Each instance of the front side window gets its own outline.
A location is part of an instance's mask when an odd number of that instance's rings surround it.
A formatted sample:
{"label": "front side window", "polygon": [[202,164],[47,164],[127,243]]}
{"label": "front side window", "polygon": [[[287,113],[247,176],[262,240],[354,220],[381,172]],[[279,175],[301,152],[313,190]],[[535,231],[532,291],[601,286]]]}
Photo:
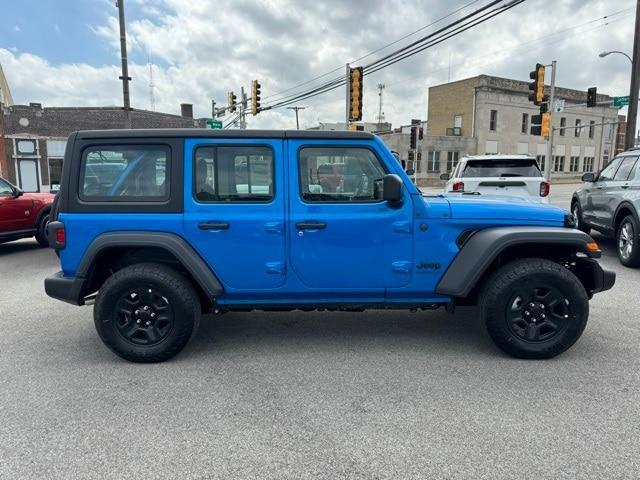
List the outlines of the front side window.
{"label": "front side window", "polygon": [[605,181],[612,180],[622,158],[614,158],[600,173],[598,177],[598,181]]}
{"label": "front side window", "polygon": [[4,196],[7,195],[13,195],[13,190],[11,186],[8,182],[5,181],[0,179],[0,195]]}
{"label": "front side window", "polygon": [[79,192],[81,200],[94,201],[165,201],[169,199],[169,181],[168,177],[170,150],[167,146],[151,145],[111,145],[89,147],[83,152],[79,188]]}
{"label": "front side window", "polygon": [[272,200],[274,196],[274,162],[272,149],[264,146],[204,146],[196,148],[195,159],[194,192],[196,200],[200,202],[267,202]]}
{"label": "front side window", "polygon": [[637,158],[635,157],[625,157],[622,161],[619,168],[616,173],[614,177],[614,181],[627,181],[628,177],[634,166],[636,162]]}
{"label": "front side window", "polygon": [[[357,202],[376,201],[382,199],[382,183],[386,170],[373,152],[367,148],[353,147],[306,147],[299,150],[298,159],[300,189],[303,200],[310,202]],[[409,161],[410,169],[413,162]]]}

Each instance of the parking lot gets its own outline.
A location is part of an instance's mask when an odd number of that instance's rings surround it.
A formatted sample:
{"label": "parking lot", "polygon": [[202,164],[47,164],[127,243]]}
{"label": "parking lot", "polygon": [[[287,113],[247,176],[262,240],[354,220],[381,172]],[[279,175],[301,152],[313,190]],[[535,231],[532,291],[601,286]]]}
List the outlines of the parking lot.
{"label": "parking lot", "polygon": [[[616,258],[613,242],[593,234],[604,250],[602,263],[618,275],[614,289],[595,296],[587,329],[574,348],[549,361],[523,361],[506,357],[495,348],[480,323],[474,308],[459,308],[453,316],[442,312],[371,311],[364,313],[236,313],[204,318],[198,335],[177,359],[163,364],[142,365],[123,362],[104,347],[95,333],[90,307],[72,307],[45,296],[42,279],[59,268],[55,254],[30,240],[0,245],[0,376],[0,479],[79,478],[350,478],[523,478],[638,478],[640,474],[640,328],[638,319],[640,271],[623,268]],[[566,207],[575,185],[553,185],[552,201]]]}

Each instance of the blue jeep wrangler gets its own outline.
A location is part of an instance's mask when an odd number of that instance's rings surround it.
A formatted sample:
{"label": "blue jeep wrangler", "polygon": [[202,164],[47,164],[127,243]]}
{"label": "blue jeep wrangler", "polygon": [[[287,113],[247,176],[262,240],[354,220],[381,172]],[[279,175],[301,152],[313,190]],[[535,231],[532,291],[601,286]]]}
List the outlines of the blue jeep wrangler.
{"label": "blue jeep wrangler", "polygon": [[77,305],[94,303],[94,322],[101,339],[117,355],[134,362],[161,362],[180,352],[197,328],[201,313],[261,310],[336,310],[359,311],[376,308],[420,310],[476,304],[492,338],[503,351],[520,358],[548,358],[567,350],[582,334],[588,318],[588,298],[613,286],[616,275],[602,269],[596,259],[601,253],[591,237],[575,228],[573,218],[561,208],[510,199],[470,194],[425,195],[411,182],[393,155],[377,137],[361,132],[166,130],[80,131],[69,137],[61,187],[48,231],[49,241],[60,257],[62,270],[44,281],[47,295]]}

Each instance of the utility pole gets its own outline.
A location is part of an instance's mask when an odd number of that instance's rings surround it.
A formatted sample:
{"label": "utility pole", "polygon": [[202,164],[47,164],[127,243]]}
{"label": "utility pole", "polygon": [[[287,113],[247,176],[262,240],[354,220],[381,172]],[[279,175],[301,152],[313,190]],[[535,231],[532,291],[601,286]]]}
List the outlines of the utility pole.
{"label": "utility pole", "polygon": [[116,5],[119,11],[119,24],[120,36],[121,54],[122,74],[119,78],[123,81],[123,96],[125,116],[125,122],[126,128],[132,129],[130,99],[129,86],[129,82],[131,79],[128,74],[127,50],[126,43],[126,35],[124,9],[124,0],[117,0]]}
{"label": "utility pole", "polygon": [[295,111],[296,123],[296,129],[299,130],[299,119],[298,112],[299,110],[303,110],[306,108],[304,107],[295,106],[291,107],[287,107],[287,109],[290,109]]}
{"label": "utility pole", "polygon": [[[551,64],[552,71],[551,76],[550,93],[546,111],[550,114],[550,124],[553,125],[553,111],[554,105],[555,83],[557,64],[556,60],[553,60]],[[551,169],[553,148],[554,130],[552,127],[547,142],[547,146],[545,168],[545,176],[549,181],[551,177]]]}
{"label": "utility pole", "polygon": [[239,128],[242,129],[246,129],[246,117],[247,101],[247,97],[245,92],[244,87],[241,87],[241,93],[240,116],[240,121]]}
{"label": "utility pole", "polygon": [[153,80],[153,65],[151,62],[150,54],[148,54],[149,77],[149,85],[150,105],[150,109],[155,112],[155,101],[154,88],[155,86]]}
{"label": "utility pole", "polygon": [[349,122],[350,114],[350,97],[351,83],[350,66],[348,62],[346,65],[346,100],[345,123],[345,130],[349,130],[350,120]]}
{"label": "utility pole", "polygon": [[635,145],[636,133],[636,125],[638,109],[638,94],[640,86],[640,0],[636,0],[636,7],[635,29],[634,38],[632,68],[632,73],[631,75],[628,114],[625,138],[625,149],[631,148]]}
{"label": "utility pole", "polygon": [[212,114],[211,114],[213,119],[217,118],[216,117],[216,111],[215,107],[216,103],[214,99],[212,99],[211,102],[211,110]]}
{"label": "utility pole", "polygon": [[383,90],[385,89],[385,85],[384,83],[380,83],[376,86],[379,90],[379,106],[377,118],[378,123],[381,124],[385,119],[383,109]]}

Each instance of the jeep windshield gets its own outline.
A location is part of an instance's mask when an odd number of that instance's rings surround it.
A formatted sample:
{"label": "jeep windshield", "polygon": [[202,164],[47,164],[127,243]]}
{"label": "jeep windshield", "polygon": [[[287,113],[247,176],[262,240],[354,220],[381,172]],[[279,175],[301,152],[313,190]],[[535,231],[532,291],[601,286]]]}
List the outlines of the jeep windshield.
{"label": "jeep windshield", "polygon": [[541,177],[542,175],[535,159],[490,159],[485,160],[469,160],[466,165],[465,169],[461,172],[460,177]]}

